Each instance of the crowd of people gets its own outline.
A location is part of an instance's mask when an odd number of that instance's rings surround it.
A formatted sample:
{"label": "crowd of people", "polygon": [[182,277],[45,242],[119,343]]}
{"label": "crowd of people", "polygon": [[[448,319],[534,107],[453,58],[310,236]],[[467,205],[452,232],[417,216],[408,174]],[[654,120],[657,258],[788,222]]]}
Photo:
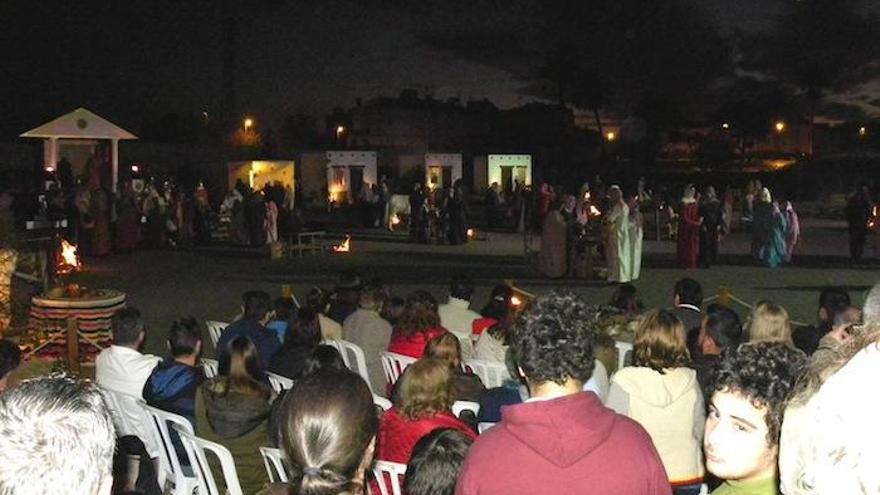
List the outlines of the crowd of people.
{"label": "crowd of people", "polygon": [[[315,288],[298,309],[288,297],[274,300],[259,290],[243,294],[241,315],[224,329],[216,345],[217,374],[207,379],[199,363],[206,350],[198,323],[190,317],[174,321],[166,334],[167,357],[141,353],[148,331],[137,308],[123,308],[113,317],[113,345],[97,356],[95,384],[62,376],[41,377],[7,387],[7,378],[22,360],[16,346],[0,340],[0,494],[72,493],[161,493],[151,461],[162,447],[135,413],[127,419],[138,428],[135,436],[118,438],[98,387],[140,398],[149,405],[185,417],[199,437],[224,445],[231,452],[243,493],[343,494],[374,493],[389,479],[373,478],[371,467],[375,459],[407,465],[402,481],[408,495],[542,493],[700,494],[708,487],[716,495],[870,493],[880,490],[874,395],[864,391],[880,370],[880,285],[869,291],[862,309],[853,305],[846,290],[829,286],[821,292],[816,325],[793,329],[786,309],[771,301],[758,301],[744,323],[735,311],[717,304],[704,305],[701,284],[687,277],[675,283],[669,308],[644,309],[633,286],[621,283],[609,304],[591,304],[569,292],[554,292],[524,302],[509,285],[497,285],[480,312],[471,309],[474,284],[467,276],[453,276],[443,305],[425,290],[398,299],[380,280],[363,283],[355,271],[341,273],[334,294]],[[275,445],[286,454],[289,484],[270,484],[258,449]],[[470,358],[503,364],[509,372],[501,387],[489,388],[465,364]],[[342,338],[361,347],[366,361],[367,379],[349,370],[337,349],[326,342]],[[386,351],[414,359],[393,384],[385,379],[379,356]],[[278,393],[269,385],[267,372],[293,379],[292,389]],[[478,413],[452,414],[453,403],[464,400],[481,404]],[[615,340],[632,344],[619,370]],[[389,398],[392,407],[382,412],[374,404],[376,396]],[[175,437],[175,453],[188,468],[188,455]]]}

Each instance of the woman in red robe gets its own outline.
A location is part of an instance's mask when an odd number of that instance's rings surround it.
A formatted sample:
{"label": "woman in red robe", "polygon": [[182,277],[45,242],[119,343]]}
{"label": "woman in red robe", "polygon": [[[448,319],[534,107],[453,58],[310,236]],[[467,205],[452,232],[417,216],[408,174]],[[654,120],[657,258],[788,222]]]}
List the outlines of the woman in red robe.
{"label": "woman in red robe", "polygon": [[685,189],[681,204],[679,215],[678,240],[677,245],[677,258],[679,265],[687,269],[696,268],[699,251],[699,233],[701,222],[698,211],[695,189],[692,185],[688,185]]}

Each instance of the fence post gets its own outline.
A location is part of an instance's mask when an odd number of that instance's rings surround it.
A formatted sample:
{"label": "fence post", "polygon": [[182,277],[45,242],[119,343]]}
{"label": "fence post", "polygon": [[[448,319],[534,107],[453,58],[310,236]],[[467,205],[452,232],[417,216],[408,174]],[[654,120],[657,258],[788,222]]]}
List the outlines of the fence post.
{"label": "fence post", "polygon": [[75,375],[79,375],[80,371],[79,338],[78,331],[78,322],[76,318],[72,317],[67,319],[67,331],[66,335],[67,345],[68,368],[71,373]]}

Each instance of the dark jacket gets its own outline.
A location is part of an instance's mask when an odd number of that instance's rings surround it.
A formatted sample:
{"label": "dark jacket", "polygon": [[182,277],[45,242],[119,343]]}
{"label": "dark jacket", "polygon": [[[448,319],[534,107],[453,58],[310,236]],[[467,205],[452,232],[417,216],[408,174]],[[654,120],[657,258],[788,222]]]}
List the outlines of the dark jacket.
{"label": "dark jacket", "polygon": [[243,319],[230,323],[223,331],[217,345],[217,355],[219,356],[224,353],[229,342],[239,336],[245,336],[251,339],[256,347],[259,358],[261,368],[264,372],[268,367],[271,359],[280,347],[280,343],[277,338],[274,332],[265,328],[259,321],[248,318]]}
{"label": "dark jacket", "polygon": [[307,363],[307,359],[312,356],[315,347],[311,346],[291,345],[289,341],[288,344],[283,346],[273,357],[269,366],[269,371],[294,380],[301,378]]}
{"label": "dark jacket", "polygon": [[800,327],[794,330],[792,334],[792,339],[795,347],[801,350],[809,356],[813,354],[817,349],[822,338],[831,330],[831,326],[830,322],[823,322],[818,325],[812,326]]}
{"label": "dark jacket", "polygon": [[177,362],[172,359],[168,358],[157,365],[145,383],[143,390],[143,397],[148,405],[185,417],[194,424],[195,393],[198,387],[204,379],[201,369]]}

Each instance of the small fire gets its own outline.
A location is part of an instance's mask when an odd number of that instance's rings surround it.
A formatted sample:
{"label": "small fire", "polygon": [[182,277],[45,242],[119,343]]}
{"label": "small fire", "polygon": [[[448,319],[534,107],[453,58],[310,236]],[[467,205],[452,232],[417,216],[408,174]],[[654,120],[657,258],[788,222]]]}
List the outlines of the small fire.
{"label": "small fire", "polygon": [[333,246],[333,252],[350,252],[351,248],[350,243],[351,239],[351,235],[346,235],[345,239],[339,245]]}
{"label": "small fire", "polygon": [[522,303],[521,299],[516,295],[513,295],[510,300],[511,305],[514,307],[519,307]]}
{"label": "small fire", "polygon": [[476,234],[476,230],[472,228],[468,228],[466,232],[467,237],[470,239],[471,239],[475,238]]}
{"label": "small fire", "polygon": [[594,205],[590,205],[589,211],[589,215],[597,217],[601,215],[601,211]]}
{"label": "small fire", "polygon": [[82,266],[81,261],[77,253],[77,247],[71,244],[62,238],[61,243],[60,259],[58,263],[57,272],[60,274],[65,274],[80,270]]}
{"label": "small fire", "polygon": [[401,221],[398,215],[395,214],[391,216],[390,221],[390,222],[392,226],[396,226],[400,224]]}

